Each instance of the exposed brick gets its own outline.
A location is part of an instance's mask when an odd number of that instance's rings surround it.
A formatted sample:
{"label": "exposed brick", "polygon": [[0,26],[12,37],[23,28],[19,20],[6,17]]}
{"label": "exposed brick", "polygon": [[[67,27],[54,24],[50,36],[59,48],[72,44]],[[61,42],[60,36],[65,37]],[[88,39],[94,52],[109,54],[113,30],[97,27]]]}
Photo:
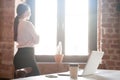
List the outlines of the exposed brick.
{"label": "exposed brick", "polygon": [[115,33],[120,33],[120,30],[119,29],[115,29]]}
{"label": "exposed brick", "polygon": [[12,54],[10,55],[8,54],[13,53],[13,50],[7,50],[3,52],[5,53],[2,54],[2,64],[7,64],[5,65],[9,64],[7,65],[13,64],[13,55]]}
{"label": "exposed brick", "polygon": [[13,71],[14,69],[12,65],[0,65],[0,76],[3,78],[13,78]]}
{"label": "exposed brick", "polygon": [[114,40],[113,43],[115,44],[119,44],[120,42],[120,40],[116,39],[118,40]]}
{"label": "exposed brick", "polygon": [[119,50],[120,46],[119,44],[111,44],[111,48],[116,48],[117,49],[118,48]]}
{"label": "exposed brick", "polygon": [[118,34],[111,34],[111,36],[114,40],[114,38],[118,39],[120,35]]}
{"label": "exposed brick", "polygon": [[[14,7],[14,3],[13,5],[14,1],[15,0],[1,0],[0,3],[0,8],[7,8]],[[12,5],[11,6],[11,4],[12,4]]]}
{"label": "exposed brick", "polygon": [[14,44],[12,43],[14,42],[0,42],[0,49],[4,50],[8,49],[9,51],[9,49],[13,49]]}
{"label": "exposed brick", "polygon": [[107,59],[105,60],[110,59],[110,56],[109,55],[105,55],[104,54],[103,59]]}
{"label": "exposed brick", "polygon": [[119,66],[120,68],[120,62],[116,62],[117,66]]}
{"label": "exposed brick", "polygon": [[100,64],[98,68],[101,69],[106,69],[105,64]]}
{"label": "exposed brick", "polygon": [[116,70],[120,70],[120,67],[115,67]]}
{"label": "exposed brick", "polygon": [[106,48],[110,48],[110,45],[109,44],[105,44],[101,47]]}
{"label": "exposed brick", "polygon": [[0,77],[5,78],[12,78],[13,76],[13,63],[12,65],[13,59],[14,49],[13,34],[13,29],[14,13],[14,5],[15,7],[14,3],[15,5],[14,1],[16,0],[0,0]]}
{"label": "exposed brick", "polygon": [[106,62],[108,66],[111,66],[109,67],[113,66],[114,67],[115,66],[115,62],[111,60],[110,62],[110,60]]}
{"label": "exposed brick", "polygon": [[111,27],[113,26],[109,23],[105,23],[107,24],[102,24],[103,27]]}
{"label": "exposed brick", "polygon": [[107,0],[108,3],[113,3],[117,1],[114,0]]}
{"label": "exposed brick", "polygon": [[[107,29],[107,33],[112,33],[113,31],[113,29],[109,28],[111,29]],[[111,22],[112,22],[112,21],[111,20]]]}
{"label": "exposed brick", "polygon": [[116,68],[114,67],[107,67],[107,69],[114,70]]}
{"label": "exposed brick", "polygon": [[105,38],[112,38],[112,36],[110,32],[108,35],[108,33],[102,36]]}
{"label": "exposed brick", "polygon": [[118,50],[116,50],[116,55],[117,53],[120,57],[120,49]]}
{"label": "exposed brick", "polygon": [[110,59],[115,60],[119,60],[119,57],[114,55],[110,57],[112,58]]}
{"label": "exposed brick", "polygon": [[0,52],[0,65],[2,62],[2,54]]}
{"label": "exposed brick", "polygon": [[102,44],[103,42],[102,47],[103,51],[105,51],[105,54],[103,59],[104,63],[102,64],[105,64],[107,69],[120,69],[119,62],[120,64],[120,29],[119,25],[120,27],[120,21],[119,23],[120,17],[120,13],[116,10],[116,6],[120,1],[120,0],[102,0],[102,13],[101,11],[102,19],[102,23],[101,21],[102,29],[103,29],[102,32],[103,32],[102,35]]}

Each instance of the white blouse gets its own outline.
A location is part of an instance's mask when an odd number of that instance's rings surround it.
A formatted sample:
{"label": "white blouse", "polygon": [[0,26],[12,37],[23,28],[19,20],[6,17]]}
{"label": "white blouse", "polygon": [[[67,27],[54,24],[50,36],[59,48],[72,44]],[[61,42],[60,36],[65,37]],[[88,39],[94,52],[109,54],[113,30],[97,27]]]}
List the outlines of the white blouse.
{"label": "white blouse", "polygon": [[27,47],[33,47],[34,45],[39,43],[39,37],[36,32],[34,28],[34,25],[29,21],[20,21],[20,22],[18,26],[18,32],[17,41],[18,45],[17,46],[18,48]]}

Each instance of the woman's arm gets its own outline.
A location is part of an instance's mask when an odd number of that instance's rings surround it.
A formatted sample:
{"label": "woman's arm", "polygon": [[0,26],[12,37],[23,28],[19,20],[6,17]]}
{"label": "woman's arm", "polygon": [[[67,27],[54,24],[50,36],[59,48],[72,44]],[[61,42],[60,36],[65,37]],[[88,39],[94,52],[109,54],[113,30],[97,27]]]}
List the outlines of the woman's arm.
{"label": "woman's arm", "polygon": [[28,24],[27,28],[28,28],[30,35],[31,33],[33,43],[36,44],[40,43],[39,42],[39,36],[36,32],[34,26],[31,22],[27,21],[27,26]]}

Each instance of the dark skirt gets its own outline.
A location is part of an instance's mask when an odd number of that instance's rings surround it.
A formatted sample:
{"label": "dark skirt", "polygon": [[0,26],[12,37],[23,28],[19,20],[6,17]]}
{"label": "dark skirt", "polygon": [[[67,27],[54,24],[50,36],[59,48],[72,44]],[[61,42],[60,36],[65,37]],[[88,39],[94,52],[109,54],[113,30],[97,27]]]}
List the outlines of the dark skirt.
{"label": "dark skirt", "polygon": [[34,48],[30,47],[27,47],[23,48],[18,48],[18,50],[15,56],[14,57],[14,61],[13,61],[15,69],[15,70],[23,68],[30,67],[32,68],[32,72],[28,75],[31,76],[40,75],[38,68],[36,64],[36,62],[34,54]]}

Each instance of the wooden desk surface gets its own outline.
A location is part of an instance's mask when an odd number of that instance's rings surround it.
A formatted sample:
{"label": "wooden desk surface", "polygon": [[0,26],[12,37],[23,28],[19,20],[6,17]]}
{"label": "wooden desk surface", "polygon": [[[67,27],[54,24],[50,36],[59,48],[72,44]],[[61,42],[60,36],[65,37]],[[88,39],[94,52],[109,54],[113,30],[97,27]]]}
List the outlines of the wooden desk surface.
{"label": "wooden desk surface", "polygon": [[[97,73],[90,75],[82,77],[78,77],[78,79],[76,80],[120,80],[120,70],[98,70]],[[43,75],[31,77],[24,78],[14,79],[11,80],[74,80],[69,78],[71,77],[69,76],[58,76],[57,74],[53,74],[51,75],[55,75],[58,77],[54,78],[50,78],[45,76],[47,75]]]}

